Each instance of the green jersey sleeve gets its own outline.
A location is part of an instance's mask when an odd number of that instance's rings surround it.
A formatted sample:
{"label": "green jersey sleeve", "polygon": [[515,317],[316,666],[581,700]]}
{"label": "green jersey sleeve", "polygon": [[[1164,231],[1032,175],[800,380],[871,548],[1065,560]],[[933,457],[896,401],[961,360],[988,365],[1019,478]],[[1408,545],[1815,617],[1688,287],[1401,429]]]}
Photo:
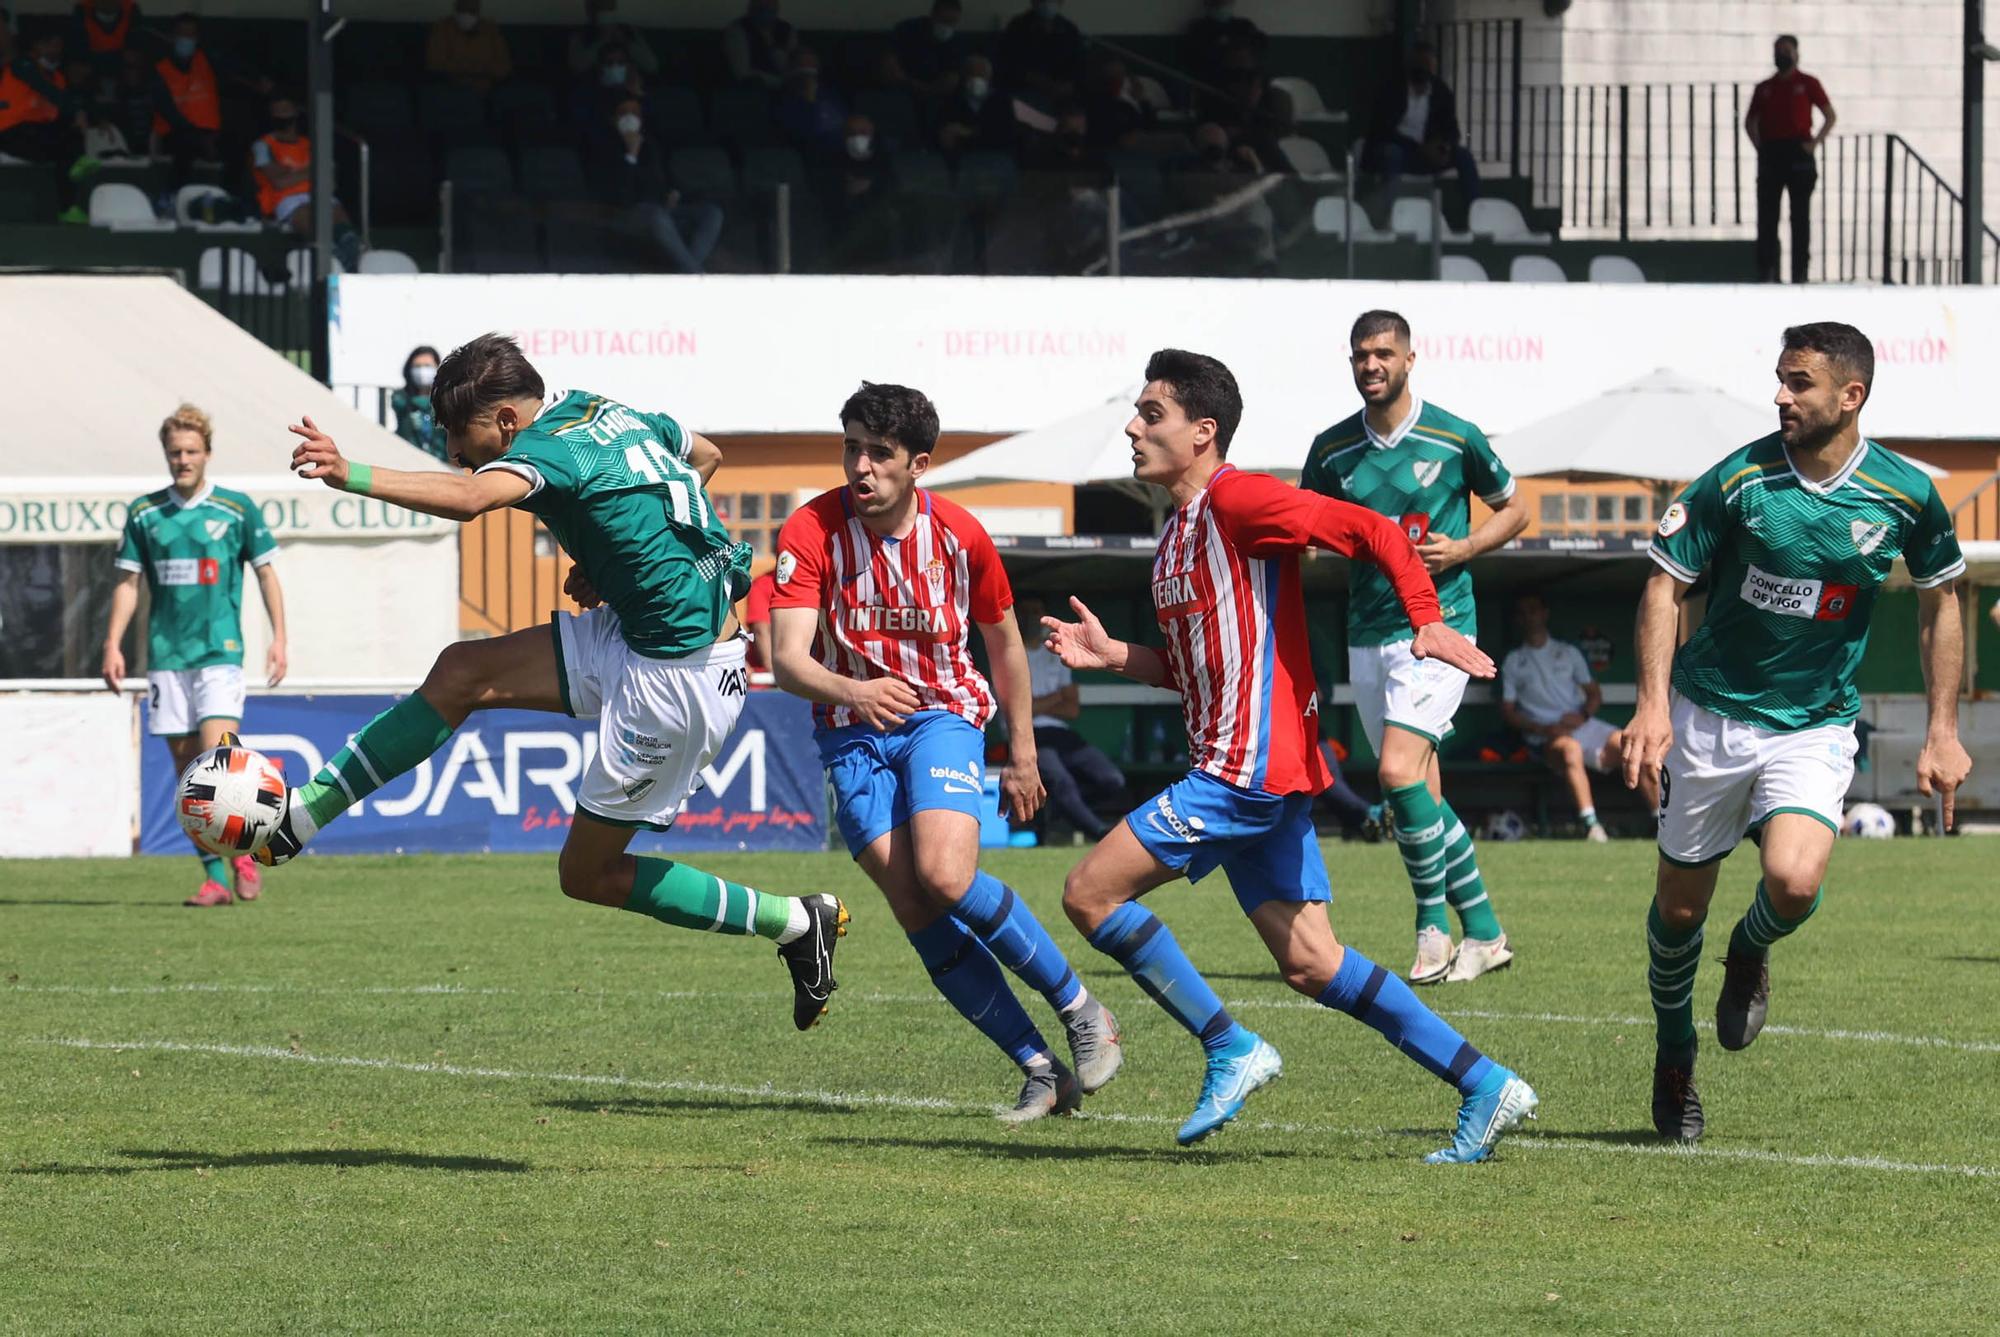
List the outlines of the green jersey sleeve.
{"label": "green jersey sleeve", "polygon": [[254,567],[264,565],[275,558],[278,546],[274,537],[263,520],[260,508],[252,502],[246,509],[243,537],[242,559]]}
{"label": "green jersey sleeve", "polygon": [[1515,480],[1493,450],[1483,431],[1469,425],[1465,440],[1465,474],[1472,491],[1487,505],[1497,507],[1512,497],[1516,489]]}
{"label": "green jersey sleeve", "polygon": [[1951,517],[1934,485],[1929,488],[1919,519],[1910,529],[1903,550],[1903,555],[1915,585],[1920,588],[1932,588],[1949,582],[1965,574],[1966,566]]}
{"label": "green jersey sleeve", "polygon": [[1661,517],[1648,551],[1653,561],[1683,583],[1693,583],[1708,565],[1725,531],[1728,513],[1716,467],[1710,470],[1689,484]]}
{"label": "green jersey sleeve", "polygon": [[141,572],[145,568],[140,544],[137,517],[128,513],[128,517],[123,526],[121,541],[114,563],[118,569],[133,572]]}
{"label": "green jersey sleeve", "polygon": [[476,472],[499,470],[516,474],[530,482],[530,492],[514,505],[531,510],[555,497],[574,496],[579,492],[583,479],[575,454],[563,440],[540,432],[519,435],[507,451],[498,458],[480,467]]}
{"label": "green jersey sleeve", "polygon": [[691,447],[692,437],[675,419],[665,414],[639,413],[638,417],[650,427],[658,432],[663,442],[676,457],[685,460]]}
{"label": "green jersey sleeve", "polygon": [[1346,500],[1341,485],[1341,478],[1337,471],[1325,464],[1319,455],[1310,455],[1307,463],[1301,473],[1298,486],[1302,489],[1340,500]]}

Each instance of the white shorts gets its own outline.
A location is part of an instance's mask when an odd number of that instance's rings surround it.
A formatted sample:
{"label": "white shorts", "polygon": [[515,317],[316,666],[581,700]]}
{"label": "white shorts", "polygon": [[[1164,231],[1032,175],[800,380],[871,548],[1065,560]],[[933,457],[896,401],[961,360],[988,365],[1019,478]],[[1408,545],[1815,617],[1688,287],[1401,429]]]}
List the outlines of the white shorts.
{"label": "white shorts", "polygon": [[1852,723],[1831,724],[1789,732],[1776,732],[1716,715],[1674,693],[1669,707],[1673,738],[1661,776],[1659,849],[1668,861],[1688,866],[1707,864],[1728,854],[1745,834],[1781,812],[1805,813],[1838,832],[1858,744]]}
{"label": "white shorts", "polygon": [[242,670],[239,665],[214,665],[198,669],[153,671],[147,675],[150,699],[148,732],[152,735],[174,737],[197,733],[202,721],[213,719],[242,720],[246,694]]}
{"label": "white shorts", "polygon": [[[1584,765],[1589,769],[1603,774],[1622,767],[1622,762],[1615,758],[1610,766],[1604,764],[1604,748],[1620,729],[1592,715],[1570,733],[1582,749]],[[1546,750],[1548,739],[1546,735],[1527,733],[1528,739]]]}
{"label": "white shorts", "polygon": [[624,640],[618,619],[607,606],[577,614],[555,614],[559,674],[566,708],[577,718],[598,719],[597,749],[584,771],[577,797],[578,809],[609,824],[665,831],[689,797],[702,786],[701,773],[731,735],[743,707],[746,688],[745,641],[739,636],[678,659],[654,659],[631,649]]}
{"label": "white shorts", "polygon": [[1452,722],[1470,680],[1463,671],[1436,659],[1416,659],[1407,640],[1383,645],[1349,648],[1349,675],[1364,733],[1378,757],[1381,751],[1385,724],[1392,723],[1415,732],[1439,744],[1452,732]]}

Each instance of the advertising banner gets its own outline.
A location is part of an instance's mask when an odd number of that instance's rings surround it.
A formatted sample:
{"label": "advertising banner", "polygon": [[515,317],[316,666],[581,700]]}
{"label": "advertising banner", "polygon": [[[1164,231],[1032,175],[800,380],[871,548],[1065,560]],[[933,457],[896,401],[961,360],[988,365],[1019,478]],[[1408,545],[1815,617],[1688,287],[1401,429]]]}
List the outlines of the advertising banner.
{"label": "advertising banner", "polygon": [[[508,710],[477,713],[431,758],[330,824],[309,849],[320,853],[556,852],[566,836],[581,775],[597,747],[596,723],[547,713]],[[752,692],[735,733],[703,773],[703,783],[668,834],[638,833],[634,851],[819,850],[826,844],[824,782],[807,703],[777,692]],[[360,728],[397,699],[389,695],[256,696],[247,709],[244,743],[280,761],[291,784],[301,783]],[[148,737],[141,746],[141,854],[175,854],[189,848],[171,809],[175,775],[164,743]]]}

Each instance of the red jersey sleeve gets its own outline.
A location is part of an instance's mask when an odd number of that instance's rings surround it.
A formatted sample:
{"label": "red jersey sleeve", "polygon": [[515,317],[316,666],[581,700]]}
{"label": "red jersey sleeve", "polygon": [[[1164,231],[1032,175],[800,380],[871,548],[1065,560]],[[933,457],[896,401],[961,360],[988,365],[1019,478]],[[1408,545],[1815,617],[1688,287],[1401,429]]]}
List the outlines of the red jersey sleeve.
{"label": "red jersey sleeve", "polygon": [[1392,520],[1370,509],[1296,488],[1268,475],[1232,470],[1211,484],[1210,506],[1224,535],[1246,555],[1262,558],[1317,547],[1376,564],[1389,579],[1415,628],[1443,619],[1435,585],[1405,533]]}
{"label": "red jersey sleeve", "polygon": [[744,621],[747,626],[768,623],[771,619],[770,611],[775,588],[775,575],[768,571],[754,579],[746,595]]}
{"label": "red jersey sleeve", "polygon": [[828,563],[828,531],[818,504],[814,503],[794,511],[779,531],[769,608],[821,608]]}
{"label": "red jersey sleeve", "polygon": [[1830,100],[1827,95],[1822,84],[1815,77],[1808,75],[1809,87],[1809,96],[1813,105],[1823,112],[1830,112]]}
{"label": "red jersey sleeve", "polygon": [[997,624],[1014,604],[1010,581],[990,536],[977,519],[961,507],[934,497],[931,502],[938,515],[958,538],[966,553],[969,581],[969,611],[974,622],[987,625]]}

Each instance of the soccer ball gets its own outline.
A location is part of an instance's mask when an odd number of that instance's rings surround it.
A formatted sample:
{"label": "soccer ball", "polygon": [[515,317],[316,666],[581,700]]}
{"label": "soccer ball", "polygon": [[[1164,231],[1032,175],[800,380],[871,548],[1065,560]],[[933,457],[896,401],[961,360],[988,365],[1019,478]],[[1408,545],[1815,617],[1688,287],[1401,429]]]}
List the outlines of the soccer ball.
{"label": "soccer ball", "polygon": [[1843,818],[1841,832],[1848,836],[1875,839],[1890,838],[1896,834],[1896,824],[1890,813],[1878,805],[1864,802],[1856,804],[1848,808]]}
{"label": "soccer ball", "polygon": [[1522,840],[1527,833],[1527,824],[1521,816],[1512,810],[1499,810],[1488,815],[1484,829],[1484,838],[1489,841],[1512,842]]}
{"label": "soccer ball", "polygon": [[181,776],[175,795],[175,810],[182,827],[197,845],[211,853],[226,856],[254,853],[265,846],[278,828],[288,791],[281,768],[265,755],[242,746],[224,744],[199,755]]}

